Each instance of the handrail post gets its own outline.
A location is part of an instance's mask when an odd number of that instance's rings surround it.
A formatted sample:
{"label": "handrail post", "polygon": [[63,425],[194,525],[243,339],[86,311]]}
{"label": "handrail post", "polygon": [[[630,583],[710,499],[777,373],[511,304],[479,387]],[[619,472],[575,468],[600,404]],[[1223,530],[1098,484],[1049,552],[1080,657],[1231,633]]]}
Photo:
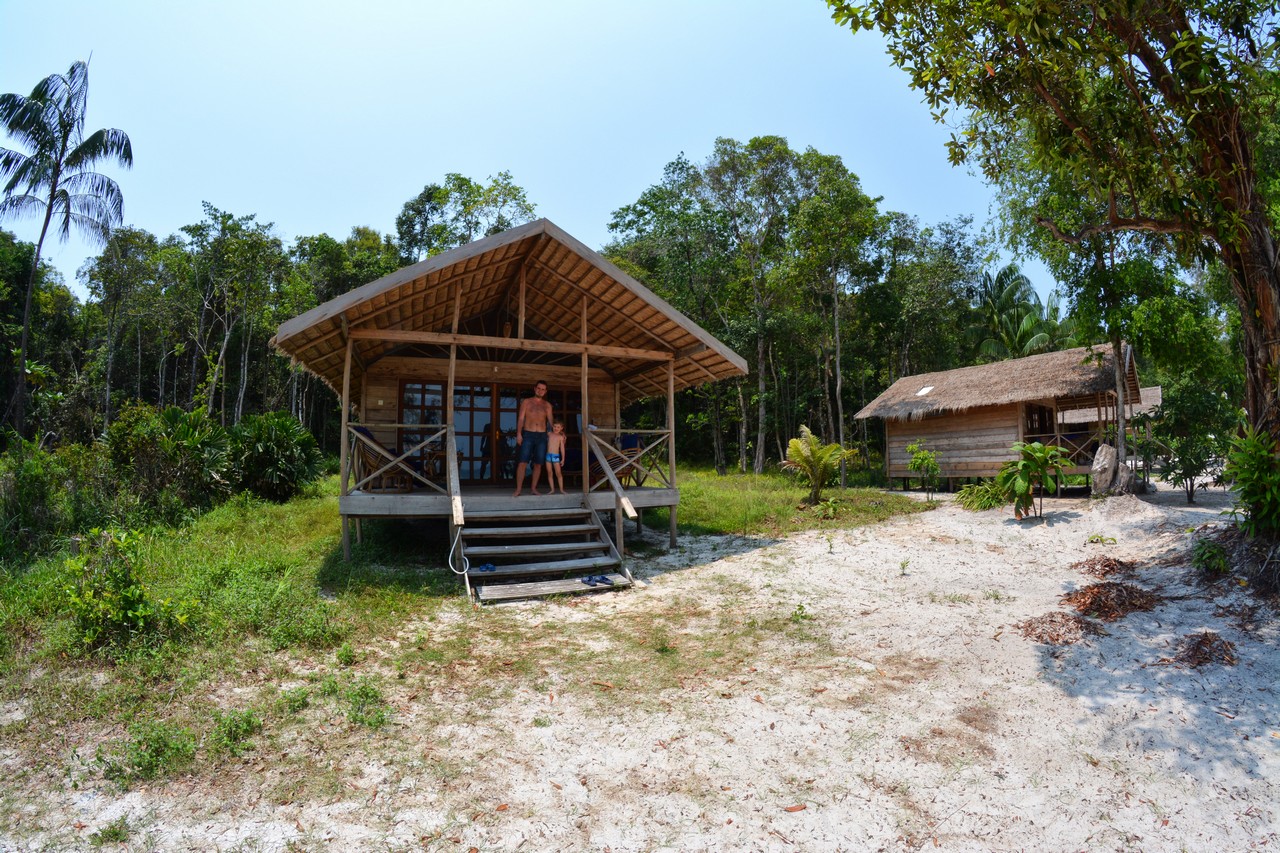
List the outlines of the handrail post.
{"label": "handrail post", "polygon": [[632,503],[625,493],[612,469],[607,458],[599,445],[600,440],[593,435],[588,435],[588,442],[591,450],[599,461],[606,478],[615,494],[615,500],[629,518],[636,518],[637,513]]}
{"label": "handrail post", "polygon": [[460,491],[460,478],[457,460],[456,438],[453,424],[449,422],[446,426],[447,432],[447,456],[446,463],[448,472],[447,476],[453,524],[458,527],[463,527],[465,523],[463,503]]}

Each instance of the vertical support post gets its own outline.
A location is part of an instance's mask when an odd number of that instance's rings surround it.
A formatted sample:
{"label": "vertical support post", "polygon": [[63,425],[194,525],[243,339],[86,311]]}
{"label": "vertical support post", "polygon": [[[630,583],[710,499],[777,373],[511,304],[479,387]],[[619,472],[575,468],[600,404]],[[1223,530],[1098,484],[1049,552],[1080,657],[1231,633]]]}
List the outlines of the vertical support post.
{"label": "vertical support post", "polygon": [[590,489],[589,475],[590,471],[589,459],[590,451],[588,434],[589,414],[589,388],[588,377],[589,361],[585,346],[588,342],[588,327],[587,323],[588,301],[584,293],[581,304],[581,319],[580,338],[584,347],[581,357],[581,370],[580,385],[581,407],[580,428],[582,467],[582,490],[585,499]]}
{"label": "vertical support post", "polygon": [[519,269],[519,296],[517,338],[524,339],[525,335],[526,301],[526,275],[523,263]]}
{"label": "vertical support post", "polygon": [[[447,383],[445,418],[444,426],[452,427],[454,423],[455,388],[457,352],[457,344],[450,344],[450,350]],[[452,333],[457,335],[460,316],[460,283],[455,283],[453,290],[453,300]],[[447,476],[451,469],[448,464],[449,460],[446,460],[445,471]]]}
{"label": "vertical support post", "polygon": [[[345,497],[349,492],[350,456],[348,448],[349,442],[349,410],[351,370],[354,340],[348,337],[346,344],[343,381],[340,437],[340,468],[342,473],[340,494]],[[347,514],[342,514],[341,519],[344,560],[350,561],[350,524]]]}
{"label": "vertical support post", "polygon": [[[668,448],[668,466],[670,486],[673,490],[677,490],[675,431],[675,420],[674,397],[675,390],[674,356],[668,363],[667,374],[667,412]],[[669,536],[670,546],[674,548],[677,543],[677,504],[671,504],[669,518],[670,522]]]}

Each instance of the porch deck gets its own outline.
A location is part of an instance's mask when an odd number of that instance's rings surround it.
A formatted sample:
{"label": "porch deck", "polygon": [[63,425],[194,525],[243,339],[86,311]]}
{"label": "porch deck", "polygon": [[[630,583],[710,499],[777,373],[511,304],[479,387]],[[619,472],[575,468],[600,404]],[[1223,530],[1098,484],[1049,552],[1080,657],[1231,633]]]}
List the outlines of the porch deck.
{"label": "porch deck", "polygon": [[[612,490],[594,491],[584,494],[581,490],[571,491],[566,495],[534,495],[527,490],[518,498],[512,496],[510,487],[486,485],[476,486],[461,485],[460,490],[464,514],[519,510],[554,509],[587,506],[597,511],[613,511],[617,505],[617,497]],[[451,496],[428,489],[419,489],[408,492],[384,492],[354,491],[339,497],[339,513],[345,517],[452,518]],[[631,486],[622,488],[623,493],[637,510],[661,506],[676,506],[679,501],[679,489],[666,487]]]}

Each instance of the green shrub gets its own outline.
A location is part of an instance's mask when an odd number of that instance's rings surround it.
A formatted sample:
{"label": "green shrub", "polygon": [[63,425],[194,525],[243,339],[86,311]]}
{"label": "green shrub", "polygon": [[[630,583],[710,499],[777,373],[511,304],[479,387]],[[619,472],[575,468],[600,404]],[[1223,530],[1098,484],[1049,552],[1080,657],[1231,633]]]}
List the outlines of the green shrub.
{"label": "green shrub", "polygon": [[129,738],[98,749],[96,759],[101,766],[105,777],[126,785],[133,781],[159,778],[185,768],[193,761],[196,749],[195,738],[188,729],[161,721],[142,721],[129,725]]}
{"label": "green shrub", "polygon": [[1231,573],[1230,561],[1226,550],[1217,541],[1207,538],[1200,538],[1194,544],[1192,554],[1192,564],[1202,575],[1212,578],[1223,577]]}
{"label": "green shrub", "polygon": [[386,705],[381,693],[373,683],[366,679],[360,679],[346,690],[346,697],[349,705],[347,715],[351,722],[371,728],[379,728],[386,723],[388,716]]}
{"label": "green shrub", "polygon": [[255,746],[249,739],[263,729],[263,723],[258,714],[252,710],[232,711],[225,713],[215,710],[213,714],[214,727],[210,737],[210,749],[216,753],[238,756]]}
{"label": "green shrub", "polygon": [[291,415],[284,411],[245,417],[231,432],[230,466],[237,487],[267,500],[282,502],[293,496],[320,474],[323,459],[314,437]]}
{"label": "green shrub", "polygon": [[[1039,517],[1042,513],[1044,491],[1055,493],[1063,478],[1063,468],[1067,461],[1063,448],[1038,442],[1015,442],[1010,449],[1018,458],[1004,463],[996,479],[999,488],[1013,500],[1015,517],[1020,520],[1033,514]],[[1037,490],[1040,494],[1040,501],[1037,505],[1035,498]]]}
{"label": "green shrub", "polygon": [[202,410],[186,412],[172,405],[160,413],[165,428],[160,438],[160,444],[173,473],[172,482],[182,503],[187,507],[206,508],[214,504],[230,491],[227,479],[228,433]]}
{"label": "green shrub", "polygon": [[964,508],[973,511],[984,511],[1004,506],[1011,501],[1011,497],[996,480],[992,479],[964,485],[957,491],[956,502]]}
{"label": "green shrub", "polygon": [[1246,428],[1245,434],[1233,440],[1224,471],[1224,478],[1235,486],[1237,500],[1232,513],[1239,521],[1240,526],[1248,535],[1273,537],[1280,533],[1280,459],[1277,455],[1277,441],[1268,433],[1250,426]]}
{"label": "green shrub", "polygon": [[120,532],[101,532],[96,530],[91,532],[83,554],[66,560],[67,583],[64,589],[66,608],[72,618],[78,643],[88,649],[110,647],[123,648],[137,638],[179,627],[187,621],[186,605],[176,605],[169,600],[155,601],[135,570],[136,550],[135,541],[127,534]]}
{"label": "green shrub", "polygon": [[810,485],[810,492],[806,502],[812,505],[820,502],[822,490],[838,472],[841,461],[853,458],[858,451],[846,450],[836,443],[824,444],[803,424],[800,428],[800,436],[789,441],[786,460],[781,463],[782,469],[796,472]]}
{"label": "green shrub", "polygon": [[0,459],[0,552],[9,555],[31,554],[45,548],[65,527],[65,512],[59,504],[59,482],[63,474],[55,458],[35,445],[11,433],[7,437],[8,449]]}
{"label": "green shrub", "polygon": [[926,449],[924,440],[918,439],[906,447],[906,451],[911,457],[907,467],[919,478],[929,500],[933,499],[933,494],[939,483],[940,467],[937,461],[937,452]]}
{"label": "green shrub", "polygon": [[293,688],[282,690],[280,701],[285,711],[296,714],[307,708],[310,704],[310,692],[306,686],[298,686]]}

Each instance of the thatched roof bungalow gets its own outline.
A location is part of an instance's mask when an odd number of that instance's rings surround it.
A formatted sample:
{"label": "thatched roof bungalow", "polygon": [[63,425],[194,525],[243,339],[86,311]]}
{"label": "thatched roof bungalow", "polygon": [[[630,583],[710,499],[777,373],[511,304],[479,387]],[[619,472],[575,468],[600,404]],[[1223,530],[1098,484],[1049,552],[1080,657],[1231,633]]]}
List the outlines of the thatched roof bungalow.
{"label": "thatched roof bungalow", "polygon": [[[744,359],[614,264],[544,218],[420,261],[348,292],[283,323],[270,343],[280,352],[322,379],[342,401],[341,511],[345,549],[349,551],[348,520],[369,517],[447,517],[456,529],[466,527],[468,513],[489,523],[496,513],[546,514],[584,508],[592,513],[624,508],[629,516],[648,506],[669,506],[673,541],[677,506],[674,394],[681,389],[747,373]],[[548,385],[546,399],[568,436],[563,468],[582,493],[554,498],[512,495],[518,473],[516,430],[520,403],[538,380]],[[667,399],[665,429],[625,430],[620,413],[629,402],[650,397]],[[641,450],[623,454],[618,445],[639,435]],[[627,457],[621,480],[613,469],[620,454]]]}
{"label": "thatched roof bungalow", "polygon": [[[906,445],[922,439],[928,449],[937,451],[943,478],[993,477],[1005,461],[1011,458],[1010,447],[1016,441],[1040,441],[1066,447],[1074,464],[1072,473],[1088,473],[1099,437],[1094,430],[1067,420],[1067,412],[1088,412],[1091,422],[1104,426],[1115,421],[1116,401],[1113,360],[1109,347],[1085,347],[994,363],[901,378],[854,416],[859,419],[883,418],[886,430],[886,472],[890,478],[908,478]],[[1131,347],[1125,346],[1126,412],[1143,401]]]}

